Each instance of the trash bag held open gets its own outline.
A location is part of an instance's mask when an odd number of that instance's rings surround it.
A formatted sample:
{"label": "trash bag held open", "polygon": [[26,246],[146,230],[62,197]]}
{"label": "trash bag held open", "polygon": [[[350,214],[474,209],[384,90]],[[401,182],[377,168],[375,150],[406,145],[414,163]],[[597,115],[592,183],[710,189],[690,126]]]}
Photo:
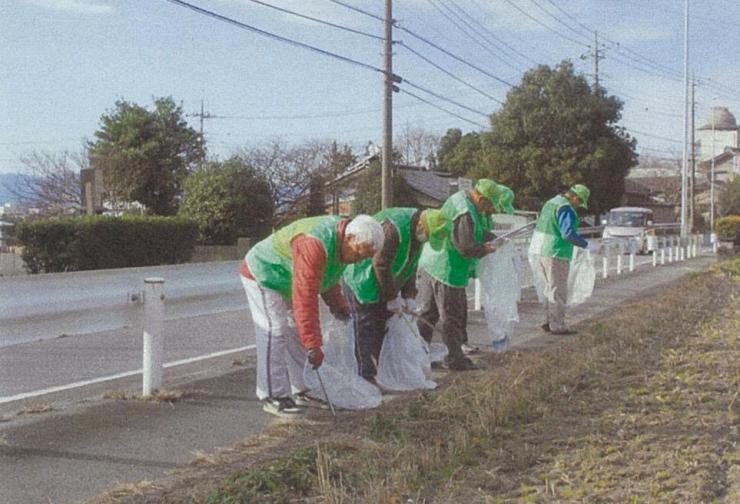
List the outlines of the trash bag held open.
{"label": "trash bag held open", "polygon": [[[336,407],[353,410],[377,407],[381,402],[381,393],[379,389],[359,376],[357,372],[357,366],[354,355],[354,333],[351,324],[333,319],[322,324],[324,331],[322,348],[325,356],[323,365],[316,371],[307,361],[304,370],[304,382],[310,391],[310,395],[325,400],[329,400]],[[328,399],[324,394],[319,382],[317,371],[320,372]]]}
{"label": "trash bag held open", "polygon": [[415,323],[410,316],[403,314],[395,314],[387,321],[387,330],[379,356],[378,369],[376,379],[379,384],[388,389],[399,391],[407,391],[419,389],[433,389],[438,385],[430,379],[431,373],[430,351],[429,346],[419,334]]}
{"label": "trash bag held open", "polygon": [[477,267],[477,276],[480,282],[482,295],[481,302],[491,338],[491,344],[495,350],[505,350],[510,344],[515,324],[519,321],[518,308],[518,302],[521,298],[521,277],[519,255],[517,248],[512,242],[505,242],[496,252],[485,257],[480,261]]}

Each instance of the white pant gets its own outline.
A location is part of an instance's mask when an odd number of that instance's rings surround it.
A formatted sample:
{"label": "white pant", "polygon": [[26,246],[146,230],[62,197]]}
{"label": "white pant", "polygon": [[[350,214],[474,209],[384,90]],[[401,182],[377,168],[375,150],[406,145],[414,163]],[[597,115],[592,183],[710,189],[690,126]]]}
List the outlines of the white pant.
{"label": "white pant", "polygon": [[268,397],[282,398],[304,390],[303,371],[306,359],[306,351],[299,339],[294,326],[289,303],[275,291],[261,287],[256,281],[247,279],[240,275],[246,294],[252,317],[254,323],[257,355],[257,376],[256,395],[261,400]]}
{"label": "white pant", "polygon": [[553,331],[560,331],[566,329],[565,316],[568,293],[568,278],[570,265],[570,261],[553,257],[539,256],[539,267],[545,283],[544,291],[545,303],[545,321]]}

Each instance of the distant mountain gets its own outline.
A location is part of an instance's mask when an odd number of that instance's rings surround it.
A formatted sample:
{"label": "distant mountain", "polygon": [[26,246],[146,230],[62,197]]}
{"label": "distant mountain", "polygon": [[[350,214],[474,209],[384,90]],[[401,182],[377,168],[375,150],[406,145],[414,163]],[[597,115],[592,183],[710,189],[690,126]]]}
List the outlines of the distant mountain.
{"label": "distant mountain", "polygon": [[15,187],[21,176],[21,174],[15,173],[0,173],[0,205],[7,203],[11,203],[16,202],[9,188]]}

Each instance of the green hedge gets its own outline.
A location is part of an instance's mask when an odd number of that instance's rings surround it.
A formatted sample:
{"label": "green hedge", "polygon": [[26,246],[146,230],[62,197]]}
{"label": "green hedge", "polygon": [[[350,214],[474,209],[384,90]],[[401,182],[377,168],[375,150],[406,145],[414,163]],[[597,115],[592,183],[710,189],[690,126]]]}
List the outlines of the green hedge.
{"label": "green hedge", "polygon": [[731,215],[718,219],[715,225],[717,235],[720,241],[733,241],[735,245],[740,245],[740,216],[736,215]]}
{"label": "green hedge", "polygon": [[19,224],[17,231],[18,242],[23,248],[23,259],[29,273],[72,271],[172,264],[185,262],[191,258],[198,231],[196,223],[185,219],[168,217],[104,217],[88,217],[68,218],[57,220],[42,220]]}

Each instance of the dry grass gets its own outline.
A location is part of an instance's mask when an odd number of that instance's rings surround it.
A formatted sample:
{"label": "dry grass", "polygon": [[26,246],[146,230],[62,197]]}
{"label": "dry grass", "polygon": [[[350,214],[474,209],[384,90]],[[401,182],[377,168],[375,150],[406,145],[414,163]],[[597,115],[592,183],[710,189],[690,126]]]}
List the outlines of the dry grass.
{"label": "dry grass", "polygon": [[160,390],[155,390],[151,396],[144,397],[138,394],[125,391],[112,391],[106,392],[103,396],[104,399],[123,401],[128,401],[133,400],[166,403],[174,403],[182,401],[192,397],[196,394],[193,391],[169,390],[164,389]]}
{"label": "dry grass", "polygon": [[370,412],[344,413],[337,424],[318,416],[307,422],[275,425],[263,436],[207,460],[196,474],[171,481],[166,491],[151,490],[116,502],[207,502],[211,504],[243,502],[363,502],[395,504],[438,502],[694,502],[733,501],[740,493],[740,462],[737,453],[740,312],[737,298],[740,288],[732,267],[719,270],[721,274],[696,276],[688,284],[619,310],[619,314],[581,329],[582,335],[554,347],[486,356],[487,370],[446,376],[439,391],[410,394]]}
{"label": "dry grass", "polygon": [[33,403],[31,404],[25,405],[22,409],[17,412],[17,415],[31,415],[47,413],[55,410],[51,403]]}

